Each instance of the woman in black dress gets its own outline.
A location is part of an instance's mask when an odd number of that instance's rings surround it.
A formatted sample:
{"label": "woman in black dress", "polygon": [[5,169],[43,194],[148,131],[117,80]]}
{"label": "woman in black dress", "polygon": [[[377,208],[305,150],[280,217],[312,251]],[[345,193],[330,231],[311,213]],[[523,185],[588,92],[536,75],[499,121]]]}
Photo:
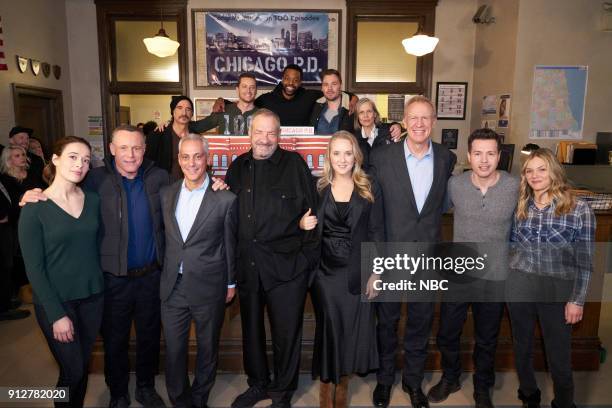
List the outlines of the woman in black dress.
{"label": "woman in black dress", "polygon": [[361,297],[372,299],[377,294],[372,287],[373,278],[368,275],[363,276],[361,269],[361,243],[370,241],[379,242],[384,241],[384,230],[382,196],[377,185],[361,168],[363,157],[357,141],[353,135],[345,131],[339,131],[333,135],[328,146],[323,175],[318,182],[320,201],[317,212],[320,222],[309,213],[302,218],[300,226],[307,230],[317,228],[321,238],[321,261],[316,271],[311,289],[316,317],[316,329],[312,371],[314,378],[320,377],[320,407],[347,407],[348,376],[354,373],[365,374],[378,368],[375,311],[373,305]]}

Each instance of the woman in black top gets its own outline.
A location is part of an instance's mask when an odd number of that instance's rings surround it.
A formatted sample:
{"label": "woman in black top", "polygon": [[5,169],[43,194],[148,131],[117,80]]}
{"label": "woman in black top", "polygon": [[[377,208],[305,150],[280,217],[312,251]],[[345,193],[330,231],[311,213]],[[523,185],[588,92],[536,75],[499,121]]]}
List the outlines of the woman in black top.
{"label": "woman in black top", "polygon": [[0,180],[4,186],[10,198],[10,214],[9,219],[12,235],[11,239],[14,243],[12,251],[13,255],[11,273],[11,293],[16,296],[20,287],[28,283],[23,260],[17,238],[17,225],[21,209],[18,204],[21,197],[27,190],[35,188],[45,188],[46,184],[44,182],[36,172],[31,171],[27,153],[23,147],[15,145],[11,145],[4,148],[0,157]]}
{"label": "woman in black top", "polygon": [[69,403],[56,402],[56,406],[82,407],[86,391],[89,359],[101,322],[103,307],[103,279],[100,267],[97,238],[99,219],[99,198],[96,193],[84,192],[78,185],[88,172],[91,158],[91,149],[87,141],[81,138],[71,136],[58,140],[55,144],[52,157],[44,173],[51,184],[44,192],[48,200],[26,205],[22,210],[19,222],[19,238],[26,266],[26,270],[32,286],[37,320],[60,369],[57,387],[69,387]]}
{"label": "woman in black top", "polygon": [[29,161],[26,150],[20,146],[8,146],[4,148],[0,157],[0,171],[3,175],[3,180],[10,178],[16,182],[21,193],[33,188],[42,188],[46,187],[46,183],[37,175],[33,172],[29,171]]}
{"label": "woman in black top", "polygon": [[405,133],[395,138],[391,135],[391,128],[392,124],[383,123],[380,118],[380,115],[374,102],[367,98],[362,98],[356,103],[354,118],[354,134],[358,141],[364,157],[363,163],[363,167],[366,171],[369,167],[369,157],[371,150],[375,149],[382,146],[404,140]]}
{"label": "woman in black top", "polygon": [[347,131],[339,131],[333,135],[328,146],[323,175],[318,182],[320,201],[317,212],[318,218],[307,213],[302,219],[299,225],[306,230],[317,228],[321,238],[321,259],[312,283],[312,295],[316,316],[316,330],[312,369],[313,376],[321,380],[320,407],[347,407],[347,394],[348,376],[354,373],[365,374],[378,368],[375,311],[372,304],[361,300],[363,294],[370,300],[378,294],[372,288],[374,277],[361,275],[361,243],[368,241],[380,242],[384,240],[383,206],[381,193],[377,185],[362,169],[362,155],[355,137]]}

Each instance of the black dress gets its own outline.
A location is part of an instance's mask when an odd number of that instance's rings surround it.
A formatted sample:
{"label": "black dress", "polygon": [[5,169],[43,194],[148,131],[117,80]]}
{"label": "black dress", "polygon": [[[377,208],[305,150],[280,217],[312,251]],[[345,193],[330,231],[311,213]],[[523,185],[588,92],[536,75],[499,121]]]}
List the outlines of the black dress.
{"label": "black dress", "polygon": [[320,264],[315,276],[312,287],[312,295],[316,318],[316,327],[312,369],[313,377],[325,382],[339,383],[341,376],[354,373],[365,374],[378,368],[378,355],[376,337],[376,325],[374,304],[361,300],[362,295],[350,293],[348,282],[349,264],[353,245],[349,221],[354,202],[336,202],[331,192],[325,206],[319,209],[319,215],[323,220],[321,243],[322,250]]}

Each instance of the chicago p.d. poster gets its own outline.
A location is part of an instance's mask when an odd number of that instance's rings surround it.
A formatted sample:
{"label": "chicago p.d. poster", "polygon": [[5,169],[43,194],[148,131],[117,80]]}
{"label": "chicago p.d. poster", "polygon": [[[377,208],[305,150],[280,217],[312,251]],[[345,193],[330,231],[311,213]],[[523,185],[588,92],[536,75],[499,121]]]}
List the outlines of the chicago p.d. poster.
{"label": "chicago p.d. poster", "polygon": [[238,12],[212,11],[194,11],[194,25],[196,65],[196,86],[232,86],[236,84],[239,75],[244,72],[252,72],[260,85],[276,85],[281,78],[283,69],[289,64],[296,64],[303,69],[303,84],[320,84],[320,73],[327,68],[337,68],[337,53],[339,18],[339,12],[322,12],[242,11]]}

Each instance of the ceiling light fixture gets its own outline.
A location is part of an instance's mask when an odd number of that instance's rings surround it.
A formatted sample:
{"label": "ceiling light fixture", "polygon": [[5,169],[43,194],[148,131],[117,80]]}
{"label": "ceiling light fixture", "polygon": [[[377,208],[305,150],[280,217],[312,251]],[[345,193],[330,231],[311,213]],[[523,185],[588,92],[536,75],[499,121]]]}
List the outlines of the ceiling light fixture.
{"label": "ceiling light fixture", "polygon": [[164,30],[163,25],[163,9],[160,9],[161,17],[161,27],[157,34],[153,37],[148,38],[144,38],[143,41],[146,47],[148,52],[161,58],[163,58],[174,55],[180,45],[177,41],[171,40]]}
{"label": "ceiling light fixture", "polygon": [[433,52],[439,41],[439,39],[435,37],[431,37],[427,35],[423,32],[420,22],[416,33],[412,37],[402,40],[402,44],[404,47],[405,51],[409,54],[419,57]]}

